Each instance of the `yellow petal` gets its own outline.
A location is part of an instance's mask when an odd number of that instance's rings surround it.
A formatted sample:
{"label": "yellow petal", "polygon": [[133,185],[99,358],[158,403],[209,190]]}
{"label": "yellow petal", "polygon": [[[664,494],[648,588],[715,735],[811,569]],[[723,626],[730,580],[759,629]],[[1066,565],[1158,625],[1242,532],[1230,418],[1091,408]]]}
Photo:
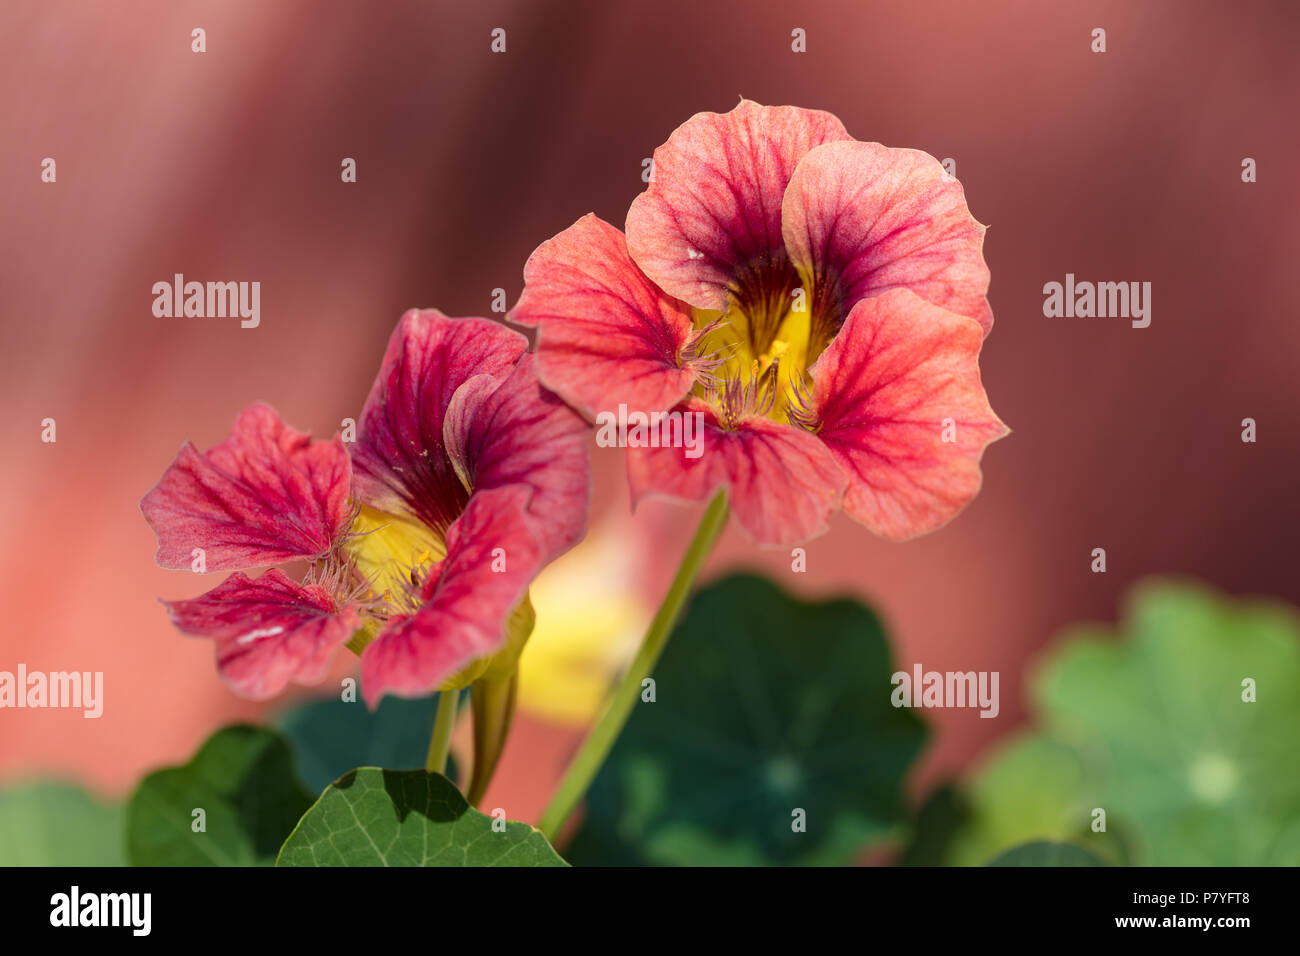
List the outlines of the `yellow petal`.
{"label": "yellow petal", "polygon": [[625,522],[617,527],[595,528],[585,541],[544,570],[534,583],[531,593],[537,622],[521,665],[518,705],[522,711],[554,723],[577,726],[591,723],[603,705],[611,685],[630,661],[652,613],[641,597],[628,556]]}

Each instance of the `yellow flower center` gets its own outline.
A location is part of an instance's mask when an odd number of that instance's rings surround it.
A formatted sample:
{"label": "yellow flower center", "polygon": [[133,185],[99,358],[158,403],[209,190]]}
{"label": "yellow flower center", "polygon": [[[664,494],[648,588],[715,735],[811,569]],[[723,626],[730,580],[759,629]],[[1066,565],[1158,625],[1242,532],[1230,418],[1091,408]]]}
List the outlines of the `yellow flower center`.
{"label": "yellow flower center", "polygon": [[[414,614],[423,604],[423,586],[446,555],[446,546],[441,537],[421,521],[362,505],[341,550],[367,584],[359,598],[368,608],[369,623],[348,644],[357,653],[375,637],[389,618]],[[533,628],[534,616],[529,598],[526,594],[507,621],[507,643],[494,654],[475,660],[436,689],[441,691],[461,689],[483,676],[501,680],[511,673]]]}
{"label": "yellow flower center", "polygon": [[807,370],[829,341],[826,336],[815,333],[819,324],[813,321],[811,288],[795,281],[786,292],[763,295],[732,296],[726,312],[692,309],[694,327],[702,334],[695,351],[718,362],[711,375],[694,387],[693,394],[712,403],[725,428],[745,414],[760,414],[783,424],[797,418],[811,386]]}
{"label": "yellow flower center", "polygon": [[368,601],[381,601],[395,612],[409,611],[418,605],[418,591],[433,565],[446,556],[445,543],[422,522],[362,505],[343,547],[345,554],[353,560],[359,573],[369,584]]}

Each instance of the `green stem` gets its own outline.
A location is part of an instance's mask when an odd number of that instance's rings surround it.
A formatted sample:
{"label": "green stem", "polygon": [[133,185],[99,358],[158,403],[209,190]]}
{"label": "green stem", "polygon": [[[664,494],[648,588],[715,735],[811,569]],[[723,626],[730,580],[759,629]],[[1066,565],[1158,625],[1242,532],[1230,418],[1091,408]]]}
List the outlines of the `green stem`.
{"label": "green stem", "polygon": [[505,680],[495,680],[485,676],[474,682],[470,690],[474,727],[474,762],[472,775],[465,795],[469,805],[477,807],[485,795],[503,751],[514,714],[517,693],[518,673],[517,668]]}
{"label": "green stem", "polygon": [[665,597],[647,631],[639,650],[618,684],[605,711],[570,764],[539,821],[539,829],[550,839],[554,840],[561,828],[590,786],[629,717],[640,695],[642,682],[652,671],[675,625],[694,582],[726,523],[729,511],[725,489],[718,492],[708,506]]}
{"label": "green stem", "polygon": [[459,692],[454,690],[440,691],[436,714],[426,762],[426,771],[442,774],[445,773],[452,731],[456,718]]}

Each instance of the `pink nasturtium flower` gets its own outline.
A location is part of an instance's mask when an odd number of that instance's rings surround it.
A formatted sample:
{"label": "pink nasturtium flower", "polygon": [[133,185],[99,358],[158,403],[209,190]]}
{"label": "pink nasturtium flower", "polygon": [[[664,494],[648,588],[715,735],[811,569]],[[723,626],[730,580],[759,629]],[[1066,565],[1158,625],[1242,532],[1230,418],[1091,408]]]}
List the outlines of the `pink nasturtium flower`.
{"label": "pink nasturtium flower", "polygon": [[[169,569],[192,568],[200,554],[206,571],[237,571],[198,599],[164,602],[181,632],[215,640],[219,672],[238,693],[260,700],[278,693],[291,681],[310,684],[323,680],[331,654],[345,641],[362,651],[362,689],[371,707],[386,693],[409,696],[462,686],[497,670],[510,676],[532,623],[527,587],[544,565],[574,544],[584,534],[590,488],[585,422],[539,385],[525,337],[493,321],[412,310],[400,319],[360,418],[356,442],[316,441],[284,425],[270,406],[256,403],[240,414],[230,437],[204,454],[187,443],[140,506],[158,539],[157,563]],[[243,569],[301,561],[309,565],[301,582],[277,568],[251,579]]]}
{"label": "pink nasturtium flower", "polygon": [[655,413],[700,413],[705,443],[693,456],[628,437],[628,471],[634,502],[651,493],[692,501],[704,500],[726,486],[737,521],[761,543],[787,545],[820,533],[837,507],[886,538],[901,540],[935,529],[954,516],[979,490],[982,449],[1008,431],[990,408],[979,377],[978,351],[992,324],[982,246],[985,229],[971,217],[960,185],[927,153],[854,140],[829,113],[743,101],[727,114],[697,113],[655,151],[651,182],[630,206],[625,233],[590,214],[537,248],[525,266],[525,288],[510,320],[538,330],[538,368],[542,382],[595,421],[624,409],[663,422]]}

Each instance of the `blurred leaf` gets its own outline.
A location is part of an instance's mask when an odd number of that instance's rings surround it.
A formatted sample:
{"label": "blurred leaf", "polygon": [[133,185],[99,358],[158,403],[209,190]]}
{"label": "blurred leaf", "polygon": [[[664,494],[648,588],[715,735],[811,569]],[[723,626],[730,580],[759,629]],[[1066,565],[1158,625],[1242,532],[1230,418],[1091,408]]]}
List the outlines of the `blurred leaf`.
{"label": "blurred leaf", "polygon": [[[255,865],[272,863],[283,840],[313,801],[295,776],[289,744],[277,731],[238,724],[218,731],[204,743],[194,758],[184,766],[160,770],[145,777],[133,795],[127,808],[127,854],[132,865]],[[204,829],[197,833],[195,810],[202,809]]]}
{"label": "blurred leaf", "polygon": [[1107,865],[1101,859],[1079,846],[1069,843],[1041,841],[1025,844],[1008,850],[989,862],[987,866],[1008,867],[1097,867]]}
{"label": "blurred leaf", "polygon": [[1074,749],[1039,735],[1024,735],[1009,742],[986,761],[969,785],[968,797],[970,813],[953,838],[947,862],[958,865],[981,865],[997,854],[1030,841],[1056,841],[1077,840],[1116,865],[1126,861],[1126,851],[1108,810],[1107,833],[1092,833],[1092,809],[1105,807],[1098,784],[1092,783],[1082,758]]}
{"label": "blurred leaf", "polygon": [[934,790],[919,811],[913,829],[912,839],[899,858],[897,866],[936,866],[945,864],[953,840],[970,816],[970,809],[967,798],[953,784],[944,784]]}
{"label": "blurred leaf", "polygon": [[525,823],[499,821],[470,807],[452,783],[443,776],[421,770],[402,771],[362,768],[350,772],[328,787],[285,842],[276,863],[281,866],[566,866],[539,831]]}
{"label": "blurred leaf", "polygon": [[120,805],[101,804],[78,786],[59,783],[30,783],[0,792],[0,866],[125,866],[123,847],[123,811]]}
{"label": "blurred leaf", "polygon": [[[1274,606],[1230,601],[1194,585],[1152,581],[1136,591],[1120,639],[1097,627],[1075,629],[1039,671],[1034,693],[1046,732],[1024,737],[1002,748],[977,774],[971,785],[972,818],[954,840],[951,863],[974,864],[1027,840],[1074,840],[1109,862],[1148,865],[1272,865],[1300,863],[1300,741],[1300,628],[1291,612]],[[1106,833],[1090,832],[1093,807],[1106,810]],[[1242,701],[1244,677],[1257,681],[1257,702]]]}
{"label": "blurred leaf", "polygon": [[[692,599],[655,672],[656,703],[641,701],[589,793],[583,828],[565,856],[575,863],[716,865],[831,864],[853,860],[874,842],[897,831],[905,817],[900,793],[903,776],[922,746],[926,731],[912,711],[892,707],[889,651],[878,618],[854,600],[802,603],[761,578],[740,574],[704,588]],[[802,817],[807,831],[795,832]]]}
{"label": "blurred leaf", "polygon": [[[1064,739],[1076,740],[1090,762],[1096,762],[1101,806],[1117,817],[1132,821],[1140,838],[1137,863],[1159,865],[1294,865],[1300,863],[1300,687],[1300,625],[1289,608],[1227,600],[1194,585],[1157,582],[1138,589],[1123,627],[1128,639],[1118,642],[1093,630],[1077,632],[1043,670],[1036,684],[1036,699],[1047,726]],[[1256,702],[1243,701],[1243,679],[1256,681]]]}
{"label": "blurred leaf", "polygon": [[[331,783],[348,771],[359,766],[378,766],[393,769],[423,769],[438,701],[437,695],[418,699],[404,699],[389,695],[385,697],[373,713],[363,703],[331,698],[307,702],[282,715],[277,722],[291,742],[301,776],[312,793],[319,794]],[[454,768],[449,765],[448,778],[456,779]]]}

